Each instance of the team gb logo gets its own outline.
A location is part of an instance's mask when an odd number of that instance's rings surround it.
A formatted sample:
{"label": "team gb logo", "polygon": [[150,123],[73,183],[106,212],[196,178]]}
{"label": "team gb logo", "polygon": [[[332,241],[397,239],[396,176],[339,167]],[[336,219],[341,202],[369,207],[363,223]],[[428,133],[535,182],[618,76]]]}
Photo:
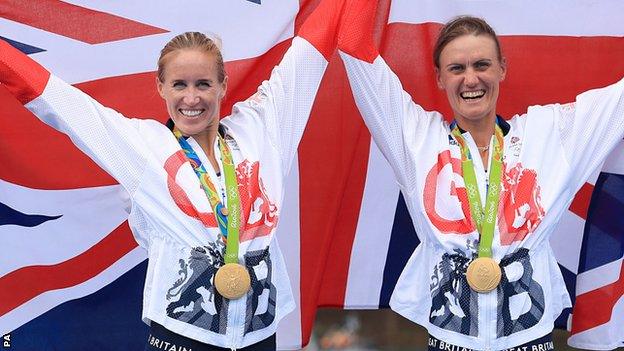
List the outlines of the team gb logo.
{"label": "team gb logo", "polygon": [[[461,160],[453,157],[448,149],[438,154],[438,160],[426,175],[423,199],[426,214],[433,225],[444,234],[466,234],[473,233],[476,227],[471,218],[467,191],[462,178]],[[504,162],[498,216],[498,226],[502,245],[509,245],[514,242],[523,240],[526,236],[534,231],[544,217],[545,212],[541,204],[540,189],[535,170],[524,168],[520,162],[510,169]]]}
{"label": "team gb logo", "polygon": [[[236,172],[242,215],[241,220],[246,224],[241,228],[240,241],[246,241],[269,234],[277,224],[278,219],[277,212],[277,207],[267,196],[260,174],[259,162],[251,162],[245,160],[237,165]],[[199,220],[207,227],[217,227],[216,220],[212,212],[200,212],[192,203],[183,189],[175,180],[176,175],[181,167],[188,161],[184,154],[183,150],[179,150],[166,160],[164,167],[168,175],[167,184],[169,191],[175,203],[185,214]]]}

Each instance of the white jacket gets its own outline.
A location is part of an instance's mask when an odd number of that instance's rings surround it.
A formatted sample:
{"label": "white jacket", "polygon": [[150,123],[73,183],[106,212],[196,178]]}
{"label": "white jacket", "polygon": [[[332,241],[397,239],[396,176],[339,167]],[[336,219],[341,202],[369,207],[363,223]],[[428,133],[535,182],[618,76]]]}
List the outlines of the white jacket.
{"label": "white jacket", "polygon": [[[578,96],[575,103],[530,107],[526,114],[515,116],[508,121],[499,120],[504,133],[504,160],[500,202],[493,243],[493,257],[501,265],[503,277],[497,289],[485,294],[476,293],[468,286],[465,276],[467,265],[476,254],[479,236],[472,222],[462,173],[460,148],[451,136],[449,126],[438,112],[428,112],[414,102],[403,89],[397,77],[379,55],[370,63],[342,53],[356,102],[376,143],[392,167],[406,202],[421,243],[410,258],[399,279],[390,302],[392,309],[409,319],[427,328],[430,334],[449,343],[473,349],[499,350],[520,345],[551,332],[555,320],[564,308],[572,305],[548,239],[562,215],[568,208],[575,194],[624,135],[624,80],[602,89],[589,91]],[[474,162],[482,203],[486,203],[486,173],[481,162]],[[464,136],[473,155],[479,154],[471,135],[467,131]]]}
{"label": "white jacket", "polygon": [[[126,190],[130,226],[137,242],[148,251],[149,259],[143,302],[143,320],[156,322],[174,332],[202,342],[222,347],[241,348],[260,341],[276,332],[278,321],[295,307],[283,258],[274,237],[284,197],[284,182],[293,160],[327,63],[322,54],[306,40],[296,36],[283,59],[253,97],[234,106],[232,114],[221,121],[226,141],[230,146],[236,166],[243,215],[240,236],[239,261],[248,267],[252,280],[251,290],[243,298],[229,301],[217,294],[212,284],[212,278],[218,267],[223,264],[223,245],[218,239],[219,229],[204,191],[172,132],[164,125],[154,120],[128,119],[115,111],[104,107],[87,95],[46,72],[27,57],[13,54],[7,58],[7,49],[0,50],[0,78],[15,91],[23,90],[35,95],[25,106],[44,122],[69,136],[78,147],[118,181]],[[188,141],[205,165],[210,165],[205,154],[193,138]],[[206,167],[214,183],[219,183],[211,167]],[[38,83],[44,84],[41,92],[35,91]],[[215,140],[215,153],[220,154]],[[21,101],[26,99],[16,94]]]}

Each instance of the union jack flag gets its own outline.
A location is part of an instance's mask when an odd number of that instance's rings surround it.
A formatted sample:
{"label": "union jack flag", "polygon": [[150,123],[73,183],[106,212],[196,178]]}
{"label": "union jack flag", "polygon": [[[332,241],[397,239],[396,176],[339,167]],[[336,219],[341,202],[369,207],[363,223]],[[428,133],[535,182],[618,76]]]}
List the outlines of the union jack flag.
{"label": "union jack flag", "polygon": [[[66,137],[40,122],[0,87],[0,241],[0,334],[11,333],[12,347],[18,350],[142,349],[148,332],[140,317],[146,255],[134,240],[126,223],[125,192],[115,181],[76,149]],[[293,168],[278,233],[299,307],[281,323],[277,344],[284,349],[298,349],[309,340],[317,306],[352,308],[386,308],[397,278],[418,241],[392,171],[371,139],[353,101],[342,63],[335,55],[323,81]],[[167,120],[166,108],[155,90],[155,68],[159,50],[175,34],[190,30],[217,33],[223,40],[229,87],[222,111],[227,116],[233,103],[248,98],[279,61],[300,25],[319,0],[166,1],[105,2],[89,0],[58,1],[54,0],[22,1],[10,0],[0,3],[0,35],[60,77],[125,115]],[[430,53],[439,26],[455,15],[467,13],[485,17],[499,33],[509,67],[497,113],[507,117],[525,111],[529,105],[571,101],[580,92],[612,83],[624,75],[624,5],[621,1],[453,0],[380,0],[377,36],[381,53],[400,78],[405,88],[422,107],[452,116],[444,95],[436,88]],[[624,346],[624,190],[624,144],[620,145],[595,175],[580,190],[550,241],[576,305],[559,318],[559,326],[571,330],[570,345],[604,350]]]}

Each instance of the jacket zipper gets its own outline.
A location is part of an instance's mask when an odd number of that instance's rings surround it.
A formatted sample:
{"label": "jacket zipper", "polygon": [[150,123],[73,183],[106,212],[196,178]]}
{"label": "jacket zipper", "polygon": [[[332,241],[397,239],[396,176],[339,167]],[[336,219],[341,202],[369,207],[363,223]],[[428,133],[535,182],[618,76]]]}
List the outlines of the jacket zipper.
{"label": "jacket zipper", "polygon": [[[485,339],[486,343],[485,350],[490,351],[492,350],[492,336],[496,331],[497,320],[498,316],[494,313],[492,313],[493,309],[497,308],[496,300],[497,294],[497,288],[488,293],[486,297],[487,301],[486,308],[487,313],[486,324],[485,333],[486,331]],[[492,320],[492,315],[494,315],[495,320]],[[492,323],[495,326],[492,329]]]}
{"label": "jacket zipper", "polygon": [[232,326],[231,330],[232,332],[230,342],[230,349],[233,351],[237,350],[236,346],[239,342],[242,334],[241,331],[245,325],[239,326],[240,314],[240,306],[244,301],[246,297],[245,297],[234,300],[230,300],[230,308],[232,309],[231,320],[230,326]]}

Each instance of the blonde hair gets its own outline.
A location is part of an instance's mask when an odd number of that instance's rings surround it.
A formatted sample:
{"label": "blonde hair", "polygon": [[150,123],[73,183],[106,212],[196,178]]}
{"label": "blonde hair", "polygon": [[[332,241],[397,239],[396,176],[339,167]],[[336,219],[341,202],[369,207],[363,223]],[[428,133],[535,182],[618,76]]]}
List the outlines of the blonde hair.
{"label": "blonde hair", "polygon": [[217,66],[217,72],[219,83],[223,83],[226,75],[221,50],[221,42],[219,38],[214,35],[214,39],[200,32],[186,32],[176,36],[165,45],[161,51],[157,64],[157,70],[158,78],[162,83],[164,80],[164,70],[167,55],[178,50],[185,49],[196,49],[214,55]]}

